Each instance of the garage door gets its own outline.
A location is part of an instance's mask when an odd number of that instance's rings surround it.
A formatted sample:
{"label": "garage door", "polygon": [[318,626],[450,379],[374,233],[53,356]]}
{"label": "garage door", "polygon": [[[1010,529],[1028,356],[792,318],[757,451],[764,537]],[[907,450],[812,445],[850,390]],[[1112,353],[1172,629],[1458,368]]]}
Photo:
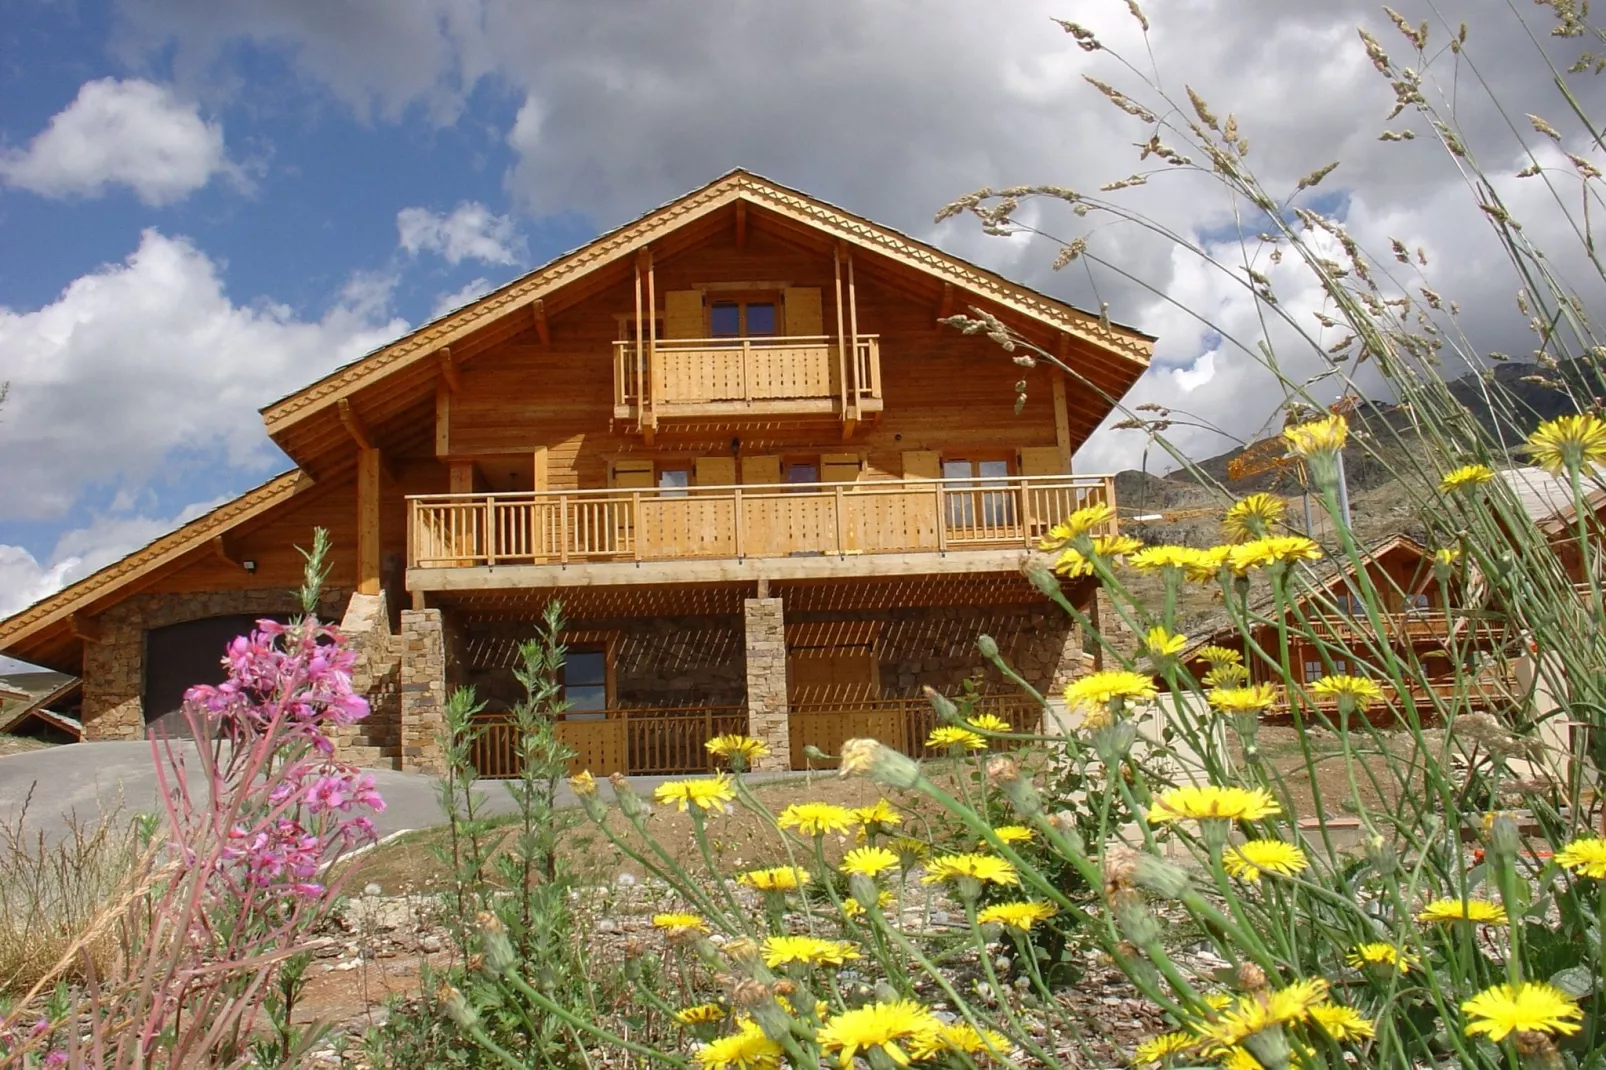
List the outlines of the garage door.
{"label": "garage door", "polygon": [[143,708],[148,731],[170,736],[188,735],[189,731],[181,712],[184,693],[196,684],[220,684],[227,676],[221,662],[227,646],[235,637],[250,633],[258,619],[268,616],[282,622],[289,619],[283,615],[241,614],[200,619],[148,630],[145,644]]}

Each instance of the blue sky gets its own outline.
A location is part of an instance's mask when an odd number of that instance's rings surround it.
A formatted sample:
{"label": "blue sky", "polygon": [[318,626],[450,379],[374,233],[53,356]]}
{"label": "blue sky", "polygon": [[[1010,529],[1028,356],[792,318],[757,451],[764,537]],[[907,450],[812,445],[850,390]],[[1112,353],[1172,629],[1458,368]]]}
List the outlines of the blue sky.
{"label": "blue sky", "polygon": [[[935,243],[1041,289],[1161,335],[1154,368],[1128,399],[1187,409],[1246,438],[1275,420],[1280,396],[1252,354],[1265,324],[1230,267],[1239,250],[1231,200],[1205,175],[1182,171],[1122,193],[1131,207],[1212,248],[1229,270],[1204,265],[1141,228],[1098,225],[1091,247],[1121,271],[1051,270],[1052,241],[984,236],[972,219],[932,223],[939,206],[980,186],[1046,181],[1089,191],[1142,167],[1132,146],[1149,134],[1085,85],[1089,73],[1147,93],[1103,54],[1085,54],[1050,20],[1064,5],[1038,0],[1002,6],[971,0],[346,0],[11,0],[0,23],[0,376],[12,389],[0,416],[0,616],[46,595],[286,466],[262,433],[257,408],[464,300],[730,169],[742,165]],[[1393,33],[1362,0],[1252,14],[1227,0],[1201,0],[1153,15],[1147,35],[1120,4],[1073,5],[1111,50],[1153,59],[1170,85],[1195,84],[1254,137],[1260,177],[1277,189],[1337,157],[1345,161],[1312,200],[1374,249],[1396,235],[1436,255],[1435,288],[1461,297],[1473,332],[1520,353],[1507,277],[1455,170],[1425,137],[1405,146],[1378,142],[1392,96],[1359,51],[1354,26]],[[1487,63],[1512,112],[1538,111],[1564,127],[1546,73],[1532,64]],[[1078,456],[1082,470],[1117,470],[1143,455],[1142,435],[1105,429]],[[1467,136],[1510,172],[1526,162],[1500,117],[1468,108]],[[1462,0],[1486,44],[1497,55],[1509,46],[1512,13],[1496,0]],[[1091,226],[1052,205],[1027,204],[1018,218],[1062,238]],[[1274,326],[1286,366],[1316,373],[1323,364],[1313,340]],[[1278,278],[1284,308],[1321,304],[1306,279],[1255,260]],[[1183,447],[1208,456],[1231,441],[1190,430]],[[1565,131],[1576,151],[1592,152],[1580,131]]]}

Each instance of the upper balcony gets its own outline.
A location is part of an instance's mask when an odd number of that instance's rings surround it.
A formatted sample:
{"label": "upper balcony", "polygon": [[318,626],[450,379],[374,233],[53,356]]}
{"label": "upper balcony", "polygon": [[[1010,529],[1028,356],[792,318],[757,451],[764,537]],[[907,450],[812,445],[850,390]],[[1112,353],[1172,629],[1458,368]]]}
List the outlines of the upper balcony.
{"label": "upper balcony", "polygon": [[888,575],[1009,570],[1051,527],[1077,509],[1102,501],[1114,506],[1113,476],[1055,475],[820,484],[621,489],[413,496],[409,499],[408,585],[413,591],[621,583],[824,578],[845,575]]}
{"label": "upper balcony", "polygon": [[882,409],[879,336],[862,334],[850,337],[798,336],[623,341],[614,343],[614,416],[649,431],[661,421],[682,418],[742,420],[749,417],[832,416],[851,424]]}

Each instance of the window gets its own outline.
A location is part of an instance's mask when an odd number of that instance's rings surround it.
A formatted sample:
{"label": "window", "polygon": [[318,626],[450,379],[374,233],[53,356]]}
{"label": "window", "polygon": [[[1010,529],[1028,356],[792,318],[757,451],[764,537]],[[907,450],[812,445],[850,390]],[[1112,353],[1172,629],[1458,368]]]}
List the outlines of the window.
{"label": "window", "polygon": [[813,484],[818,484],[820,480],[819,466],[815,461],[789,461],[785,462],[784,480],[795,491],[802,492],[811,490]]}
{"label": "window", "polygon": [[[942,463],[943,479],[968,481],[964,483],[950,483],[948,490],[948,524],[956,526],[971,526],[979,523],[985,526],[1010,525],[1015,519],[1014,496],[1007,483],[1011,463],[1005,459],[945,458]],[[1004,488],[991,491],[983,489],[989,487]]]}
{"label": "window", "polygon": [[[1328,674],[1327,669],[1320,660],[1308,660],[1303,663],[1305,682],[1313,682]],[[1342,675],[1347,673],[1347,662],[1342,659],[1334,659],[1332,663],[1332,675]]]}
{"label": "window", "polygon": [[1348,616],[1356,616],[1360,611],[1360,604],[1357,596],[1350,594],[1338,594],[1333,597],[1338,613]]}
{"label": "window", "polygon": [[657,486],[660,491],[660,497],[685,497],[690,483],[690,469],[682,467],[675,468],[661,468],[657,475]]}
{"label": "window", "polygon": [[748,300],[736,300],[726,299],[713,302],[709,309],[709,327],[711,338],[748,338],[776,336],[778,321],[778,305],[773,297],[766,296],[760,299]]}
{"label": "window", "polygon": [[1429,595],[1423,592],[1404,595],[1403,601],[1403,609],[1406,614],[1419,614],[1426,613],[1429,609]]}
{"label": "window", "polygon": [[579,649],[567,651],[561,674],[564,699],[568,702],[566,717],[571,720],[599,720],[604,718],[607,705],[607,653],[601,649]]}

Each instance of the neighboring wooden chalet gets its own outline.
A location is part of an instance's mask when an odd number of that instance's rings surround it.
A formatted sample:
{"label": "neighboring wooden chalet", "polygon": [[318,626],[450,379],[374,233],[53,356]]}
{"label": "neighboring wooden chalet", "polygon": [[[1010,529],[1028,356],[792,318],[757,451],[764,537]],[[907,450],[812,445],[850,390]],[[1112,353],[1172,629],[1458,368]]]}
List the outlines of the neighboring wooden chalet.
{"label": "neighboring wooden chalet", "polygon": [[[1459,674],[1474,681],[1469,697],[1474,708],[1497,704],[1508,696],[1504,673],[1483,665],[1487,655],[1499,648],[1503,631],[1489,615],[1468,609],[1459,583],[1453,580],[1442,588],[1435,575],[1433,552],[1401,534],[1380,541],[1362,552],[1369,581],[1384,598],[1382,621],[1385,632],[1380,643],[1361,600],[1354,567],[1329,568],[1329,574],[1298,600],[1291,611],[1289,663],[1295,680],[1307,685],[1329,674],[1376,676],[1377,650],[1384,644],[1399,656],[1417,664],[1426,687],[1447,698],[1457,693],[1457,658],[1472,672]],[[1203,645],[1218,645],[1241,651],[1254,683],[1282,683],[1282,671],[1255,654],[1236,627],[1228,626],[1197,642],[1184,657],[1197,678],[1209,668],[1195,653]],[[1254,643],[1275,658],[1279,650],[1278,628],[1266,623],[1253,630]],[[1326,659],[1320,646],[1293,633],[1307,630],[1320,636],[1327,647]],[[1273,712],[1288,712],[1287,695]],[[1335,704],[1329,699],[1312,699],[1327,708]],[[1415,696],[1418,702],[1430,698],[1425,693]]]}
{"label": "neighboring wooden chalet", "polygon": [[1553,475],[1538,467],[1519,467],[1499,471],[1498,475],[1550,545],[1568,578],[1581,593],[1590,593],[1591,587],[1587,562],[1593,561],[1597,574],[1605,571],[1606,541],[1600,537],[1606,529],[1606,492],[1593,481],[1586,481],[1582,489],[1587,514],[1585,523],[1586,535],[1593,544],[1592,553],[1586,557],[1579,542],[1577,509],[1569,479]]}
{"label": "neighboring wooden chalet", "polygon": [[[546,602],[560,597],[569,626],[564,736],[593,771],[666,772],[704,767],[703,741],[713,733],[746,730],[771,742],[774,765],[800,764],[807,744],[832,752],[846,733],[919,746],[921,684],[954,692],[976,668],[975,635],[989,631],[1028,677],[1044,687],[1083,670],[1082,638],[1020,574],[1020,558],[1047,527],[1081,505],[1114,499],[1111,477],[1071,473],[1073,454],[1147,365],[1154,339],[1025,288],[918,241],[746,172],[735,170],[264,408],[266,430],[298,466],[0,624],[0,652],[82,677],[85,739],[135,738],[175,710],[186,685],[216,677],[222,645],[257,616],[290,614],[303,546],[318,525],[331,531],[335,551],[323,610],[351,633],[376,715],[341,747],[352,761],[433,770],[441,707],[450,688],[473,684],[493,717],[519,699],[512,661]],[[939,325],[938,319],[981,307],[1076,368],[1086,384],[1042,365],[1024,370],[993,342]],[[480,758],[489,772],[505,759],[493,737]],[[1015,383],[1024,378],[1027,399],[1017,415]]]}

